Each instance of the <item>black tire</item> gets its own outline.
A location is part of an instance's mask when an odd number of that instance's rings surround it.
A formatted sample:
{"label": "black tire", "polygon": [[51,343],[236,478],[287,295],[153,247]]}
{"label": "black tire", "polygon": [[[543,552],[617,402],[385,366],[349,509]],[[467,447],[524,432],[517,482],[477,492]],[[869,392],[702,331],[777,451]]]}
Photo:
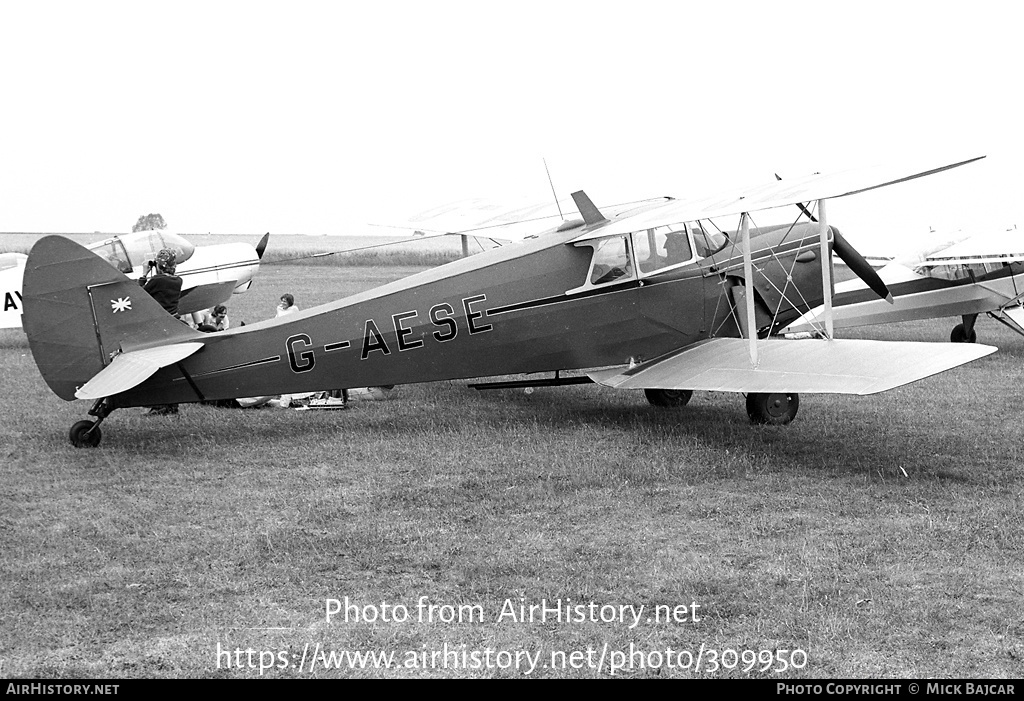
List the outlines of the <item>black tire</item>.
{"label": "black tire", "polygon": [[688,404],[693,394],[693,390],[652,389],[645,389],[644,392],[649,403],[655,406],[670,408],[681,408]]}
{"label": "black tire", "polygon": [[97,447],[101,440],[101,432],[98,425],[94,427],[95,422],[88,420],[82,420],[73,424],[70,430],[69,435],[70,442],[76,447],[80,448],[85,447]]}
{"label": "black tire", "polygon": [[796,416],[799,406],[798,393],[751,393],[747,395],[746,404],[748,414],[752,423],[768,425],[786,425]]}
{"label": "black tire", "polygon": [[975,343],[977,340],[977,335],[976,331],[973,327],[969,336],[966,333],[964,325],[961,323],[954,327],[950,335],[950,341],[954,343]]}

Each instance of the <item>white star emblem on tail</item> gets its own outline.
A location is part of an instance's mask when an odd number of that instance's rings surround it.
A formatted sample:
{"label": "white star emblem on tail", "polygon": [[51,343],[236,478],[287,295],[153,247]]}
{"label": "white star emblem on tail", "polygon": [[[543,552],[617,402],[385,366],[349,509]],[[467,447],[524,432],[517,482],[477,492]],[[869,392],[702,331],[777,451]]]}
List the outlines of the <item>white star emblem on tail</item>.
{"label": "white star emblem on tail", "polygon": [[132,309],[130,297],[125,297],[115,300],[111,300],[112,312],[114,313],[127,311]]}

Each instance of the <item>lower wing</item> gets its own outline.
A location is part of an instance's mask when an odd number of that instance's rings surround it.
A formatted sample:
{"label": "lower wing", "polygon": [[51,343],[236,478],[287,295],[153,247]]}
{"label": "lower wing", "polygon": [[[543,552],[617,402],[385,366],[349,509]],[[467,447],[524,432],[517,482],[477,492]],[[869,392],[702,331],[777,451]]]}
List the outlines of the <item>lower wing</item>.
{"label": "lower wing", "polygon": [[995,347],[977,344],[951,344],[862,340],[771,339],[757,341],[758,365],[752,368],[749,353],[749,340],[734,338],[715,338],[631,368],[606,369],[588,373],[591,379],[606,386],[627,389],[680,389],[753,393],[799,392],[867,395],[888,390],[958,366],[995,352]]}

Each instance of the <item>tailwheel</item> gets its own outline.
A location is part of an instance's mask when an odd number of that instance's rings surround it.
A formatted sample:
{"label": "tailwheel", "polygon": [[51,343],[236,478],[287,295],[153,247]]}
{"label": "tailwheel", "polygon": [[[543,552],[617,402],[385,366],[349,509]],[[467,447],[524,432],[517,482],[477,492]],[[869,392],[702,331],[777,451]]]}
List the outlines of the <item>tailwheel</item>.
{"label": "tailwheel", "polygon": [[977,335],[976,330],[972,328],[969,334],[967,332],[964,324],[957,324],[952,330],[950,337],[950,341],[954,343],[975,343],[977,340]]}
{"label": "tailwheel", "polygon": [[89,411],[89,415],[97,417],[95,421],[82,420],[73,424],[69,433],[70,442],[76,447],[95,447],[99,445],[102,436],[99,424],[117,407],[109,398],[103,398],[96,401]]}
{"label": "tailwheel", "polygon": [[778,425],[788,424],[796,415],[799,407],[799,399],[797,393],[749,393],[746,399],[747,412],[752,422],[757,424]]}
{"label": "tailwheel", "polygon": [[680,408],[686,405],[691,399],[693,391],[691,390],[661,389],[644,389],[645,395],[649,403],[655,406],[670,408]]}
{"label": "tailwheel", "polygon": [[98,421],[84,420],[80,420],[72,425],[69,434],[70,442],[76,447],[95,447],[99,445],[102,436]]}

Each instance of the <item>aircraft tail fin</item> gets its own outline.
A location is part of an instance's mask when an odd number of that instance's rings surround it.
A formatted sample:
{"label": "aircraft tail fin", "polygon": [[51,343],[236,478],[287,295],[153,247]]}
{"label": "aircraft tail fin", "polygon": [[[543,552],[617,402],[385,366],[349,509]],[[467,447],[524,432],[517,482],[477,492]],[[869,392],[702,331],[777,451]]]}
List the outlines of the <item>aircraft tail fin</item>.
{"label": "aircraft tail fin", "polygon": [[584,191],[580,190],[571,195],[584,220],[587,225],[592,225],[608,221]]}
{"label": "aircraft tail fin", "polygon": [[26,263],[23,285],[24,308],[23,324],[35,362],[48,386],[62,399],[73,400],[77,389],[97,375],[120,354],[163,345],[202,340],[203,334],[193,330],[168,313],[133,280],[126,276],[97,255],[74,242],[59,236],[46,236],[33,245]]}

